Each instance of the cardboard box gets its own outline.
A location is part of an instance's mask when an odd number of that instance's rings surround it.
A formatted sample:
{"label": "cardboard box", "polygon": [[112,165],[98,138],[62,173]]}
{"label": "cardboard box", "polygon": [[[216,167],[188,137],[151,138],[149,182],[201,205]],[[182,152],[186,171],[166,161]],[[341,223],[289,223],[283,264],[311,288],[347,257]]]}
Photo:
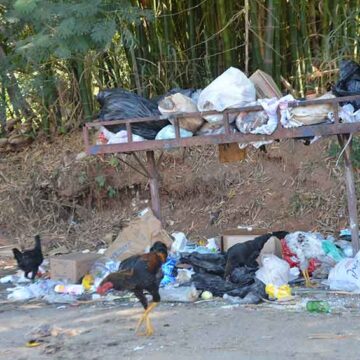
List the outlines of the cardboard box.
{"label": "cardboard box", "polygon": [[73,253],[64,255],[56,256],[50,258],[50,269],[51,279],[56,280],[66,280],[72,283],[79,283],[81,279],[85,274],[89,272],[93,263],[102,255],[90,253]]}
{"label": "cardboard box", "polygon": [[246,149],[240,149],[238,144],[236,143],[232,143],[228,144],[219,144],[218,149],[219,147],[219,161],[222,163],[226,163],[240,161],[244,160],[246,157]]}
{"label": "cardboard box", "polygon": [[142,254],[147,250],[157,241],[163,241],[169,249],[171,247],[172,241],[170,237],[162,227],[161,223],[154,215],[151,209],[147,207],[139,217],[130,222],[128,226],[121,230],[117,237],[105,253],[105,257],[111,257],[121,261],[133,255]]}
{"label": "cardboard box", "polygon": [[279,98],[283,97],[280,90],[273,79],[270,75],[260,70],[256,70],[249,78],[255,86],[257,98],[272,98],[274,97]]}
{"label": "cardboard box", "polygon": [[[221,238],[221,250],[226,251],[232,246],[238,243],[242,243],[253,239],[258,236],[263,235],[269,232],[269,230],[257,229],[248,230],[246,229],[233,229],[225,231]],[[272,237],[266,242],[262,251],[260,255],[269,254],[273,254],[281,258],[282,258],[282,248],[280,240],[274,237]]]}

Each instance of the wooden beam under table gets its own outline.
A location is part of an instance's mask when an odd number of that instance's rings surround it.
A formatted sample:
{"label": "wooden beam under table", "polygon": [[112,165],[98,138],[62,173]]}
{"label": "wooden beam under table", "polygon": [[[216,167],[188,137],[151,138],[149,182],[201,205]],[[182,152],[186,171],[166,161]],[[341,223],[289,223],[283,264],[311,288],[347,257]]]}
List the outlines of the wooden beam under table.
{"label": "wooden beam under table", "polygon": [[347,196],[349,219],[351,234],[353,251],[354,255],[358,252],[360,248],[359,237],[359,230],[357,208],[357,200],[355,186],[354,178],[353,169],[351,161],[351,151],[352,139],[349,140],[349,134],[342,135],[338,135],[339,144],[343,149],[345,145],[346,147],[344,151],[345,177]]}
{"label": "wooden beam under table", "polygon": [[146,151],[146,153],[148,169],[150,184],[151,202],[153,211],[155,216],[162,222],[161,209],[160,201],[159,186],[159,179],[160,179],[155,160],[154,151]]}

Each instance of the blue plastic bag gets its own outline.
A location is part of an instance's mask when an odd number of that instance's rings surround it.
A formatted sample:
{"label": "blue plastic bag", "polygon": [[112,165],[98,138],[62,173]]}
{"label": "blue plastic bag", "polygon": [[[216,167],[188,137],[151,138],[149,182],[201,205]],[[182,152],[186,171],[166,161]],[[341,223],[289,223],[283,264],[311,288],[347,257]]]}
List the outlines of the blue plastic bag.
{"label": "blue plastic bag", "polygon": [[176,276],[174,273],[175,266],[177,261],[175,258],[169,257],[168,257],[166,262],[162,265],[162,270],[164,275],[161,281],[160,286],[163,286],[174,283],[176,280]]}

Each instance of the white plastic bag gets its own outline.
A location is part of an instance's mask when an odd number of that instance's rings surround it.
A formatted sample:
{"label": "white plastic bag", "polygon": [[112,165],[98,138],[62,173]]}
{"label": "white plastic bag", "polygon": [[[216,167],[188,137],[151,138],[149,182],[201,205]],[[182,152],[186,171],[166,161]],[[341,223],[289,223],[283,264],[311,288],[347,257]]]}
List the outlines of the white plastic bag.
{"label": "white plastic bag", "polygon": [[279,100],[275,98],[270,99],[260,99],[254,103],[248,105],[261,105],[264,110],[255,112],[242,112],[237,116],[236,121],[236,125],[240,132],[245,133],[260,134],[269,135],[273,133],[276,129],[278,124],[277,109],[279,104]]}
{"label": "white plastic bag", "polygon": [[285,261],[272,254],[262,256],[262,265],[259,270],[256,271],[256,277],[264,283],[265,285],[272,284],[276,286],[280,286],[288,283],[289,279],[289,274],[290,268],[289,264]]}
{"label": "white plastic bag", "polygon": [[183,252],[185,249],[188,241],[184,233],[182,232],[174,232],[173,234],[172,232],[172,237],[176,238],[171,247],[171,252],[175,252],[175,253],[179,252]]}
{"label": "white plastic bag", "polygon": [[[157,140],[174,139],[175,139],[175,127],[172,125],[167,125],[158,132],[155,139]],[[192,137],[193,135],[193,133],[180,127],[180,136],[181,138]]]}
{"label": "white plastic bag", "polygon": [[360,292],[360,251],[354,258],[344,259],[335,265],[335,267],[330,270],[328,278],[328,284],[331,290],[336,290],[349,291]]}
{"label": "white plastic bag", "polygon": [[[254,84],[247,78],[245,74],[238,69],[233,67],[230,67],[206,87],[201,93],[197,104],[199,111],[209,111],[214,110],[219,111],[223,111],[228,108],[245,106],[256,100],[256,92]],[[223,116],[221,115],[208,115],[204,118],[210,122],[217,122],[222,120]],[[234,115],[229,117],[230,122],[235,121],[236,114],[232,114]]]}
{"label": "white plastic bag", "polygon": [[[112,144],[127,143],[128,141],[127,132],[126,130],[122,130],[116,133],[114,133],[108,130],[104,127],[101,127],[100,129],[104,136],[107,141],[107,144]],[[142,137],[135,134],[132,134],[132,141],[135,142],[141,141],[145,141],[146,140]]]}

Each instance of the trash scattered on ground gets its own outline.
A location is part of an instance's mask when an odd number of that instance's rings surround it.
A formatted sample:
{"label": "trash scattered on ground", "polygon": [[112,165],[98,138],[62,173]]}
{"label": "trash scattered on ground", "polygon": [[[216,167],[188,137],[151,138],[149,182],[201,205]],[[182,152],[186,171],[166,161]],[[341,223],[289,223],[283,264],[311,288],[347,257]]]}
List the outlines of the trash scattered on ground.
{"label": "trash scattered on ground", "polygon": [[172,244],[171,247],[171,252],[175,253],[184,252],[188,241],[184,233],[182,232],[175,232],[171,234],[174,239],[175,239]]}
{"label": "trash scattered on ground", "polygon": [[90,271],[91,267],[94,263],[101,255],[94,253],[72,253],[70,254],[63,255],[52,257],[50,259],[50,267],[51,279],[56,280],[66,280],[71,283],[78,283],[82,278],[85,275]]}
{"label": "trash scattered on ground", "polygon": [[267,284],[265,288],[265,291],[267,295],[268,295],[270,299],[275,299],[280,300],[287,299],[291,298],[291,288],[288,284],[280,285],[282,286],[277,286],[273,284]]}
{"label": "trash scattered on ground", "polygon": [[168,302],[194,302],[198,299],[199,293],[195,286],[181,286],[175,287],[171,286],[167,286],[159,289],[160,297],[161,297],[161,301]]}
{"label": "trash scattered on ground", "polygon": [[160,284],[161,286],[165,286],[176,282],[175,266],[177,262],[177,260],[176,259],[169,256],[168,256],[167,260],[162,266],[163,277]]}
{"label": "trash scattered on ground", "polygon": [[105,256],[114,260],[122,260],[130,256],[143,253],[149,250],[152,244],[157,241],[161,241],[170,247],[172,243],[170,236],[165,231],[162,227],[161,223],[154,215],[151,209],[147,208],[138,217],[131,221],[128,226],[121,230],[114,242],[113,242],[105,253]]}
{"label": "trash scattered on ground", "polygon": [[331,310],[329,303],[325,301],[309,301],[306,303],[306,307],[307,311],[311,312],[324,313],[329,313]]}
{"label": "trash scattered on ground", "polygon": [[327,283],[331,290],[340,290],[354,292],[360,292],[360,252],[354,258],[350,258],[341,260],[335,267],[330,270]]}
{"label": "trash scattered on ground", "polygon": [[83,285],[78,285],[74,284],[76,285],[56,285],[54,289],[55,292],[57,293],[75,295],[80,295],[84,293],[84,289]]}
{"label": "trash scattered on ground", "polygon": [[213,299],[213,294],[209,291],[203,291],[201,294],[201,299],[205,300],[209,300]]}
{"label": "trash scattered on ground", "polygon": [[[224,301],[233,307],[262,303],[266,306],[293,311],[327,312],[329,308],[333,314],[355,307],[360,309],[350,296],[360,292],[358,256],[349,259],[349,241],[339,240],[329,236],[325,238],[320,233],[298,232],[288,234],[281,240],[267,234],[264,238],[267,251],[257,258],[258,251],[252,254],[255,258],[251,266],[235,266],[227,278],[223,278],[228,257],[227,252],[220,252],[218,238],[211,238],[199,244],[193,243],[181,232],[172,233],[173,241],[163,229],[159,221],[155,218],[150,210],[145,210],[139,217],[120,233],[118,237],[104,255],[88,253],[75,253],[73,263],[79,263],[74,267],[64,260],[69,256],[59,256],[54,258],[63,261],[61,266],[70,269],[55,270],[59,273],[67,274],[71,272],[77,280],[72,282],[66,277],[53,280],[53,265],[50,261],[51,279],[46,278],[48,274],[48,260],[44,261],[41,270],[43,277],[34,282],[25,279],[22,272],[1,278],[0,283],[16,285],[7,289],[7,301],[26,301],[37,299],[52,304],[62,304],[113,303],[117,301],[127,304],[137,301],[131,294],[112,290],[105,296],[97,295],[96,290],[102,279],[110,273],[118,271],[125,256],[125,251],[130,256],[136,253],[146,253],[155,239],[166,239],[170,250],[166,261],[162,267],[162,277],[160,291],[161,301],[170,302],[200,303],[206,301]],[[306,268],[318,279],[316,288],[303,288],[296,286],[304,280],[299,279],[300,271]],[[85,267],[79,259],[79,255],[93,258]],[[134,244],[130,244],[131,238],[135,238],[136,233],[138,241]],[[327,301],[328,307],[318,304],[319,301]],[[41,344],[42,339],[30,339]],[[238,241],[238,234],[233,234]],[[283,260],[279,248],[282,249]],[[343,236],[347,235],[344,230]]]}

